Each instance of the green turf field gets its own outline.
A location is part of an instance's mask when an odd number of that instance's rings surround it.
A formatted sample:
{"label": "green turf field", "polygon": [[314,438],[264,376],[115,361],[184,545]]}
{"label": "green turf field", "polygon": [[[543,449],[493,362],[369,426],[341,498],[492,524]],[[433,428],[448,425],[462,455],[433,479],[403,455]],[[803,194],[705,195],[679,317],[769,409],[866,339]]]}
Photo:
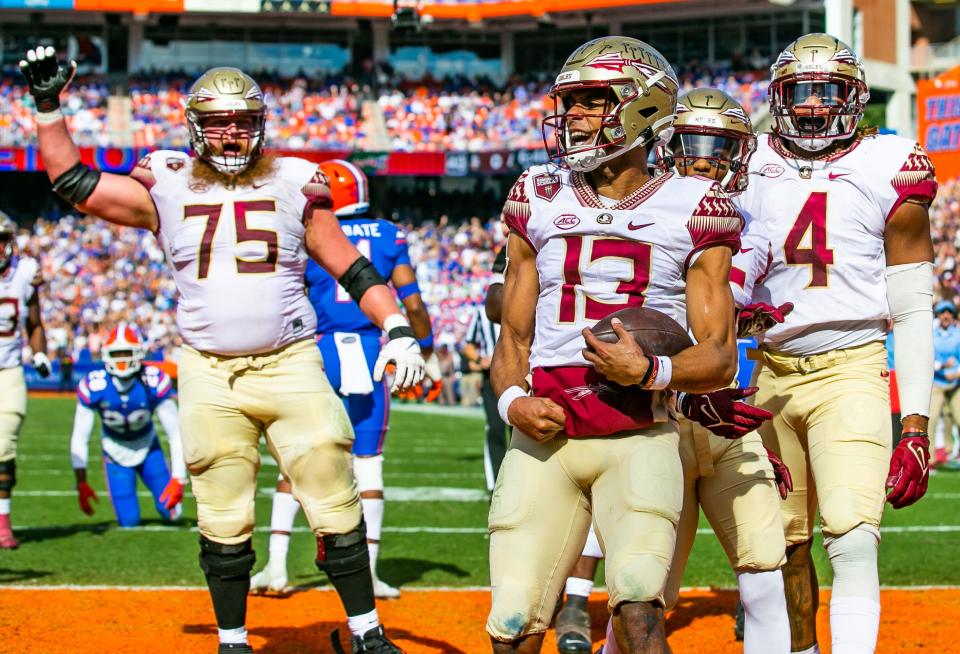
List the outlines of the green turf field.
{"label": "green turf field", "polygon": [[[0,551],[0,584],[41,585],[203,585],[203,578],[197,564],[197,533],[192,528],[196,509],[188,491],[182,527],[171,527],[161,524],[146,493],[140,495],[144,527],[126,530],[115,527],[105,487],[97,439],[91,439],[89,481],[102,497],[93,518],[79,512],[68,455],[74,403],[71,399],[30,399],[28,417],[20,438],[17,485],[13,505],[13,521],[23,545],[17,551]],[[399,585],[450,586],[480,586],[488,584],[486,521],[487,502],[482,469],[483,424],[478,412],[424,412],[401,406],[394,412],[386,453],[385,474],[388,498],[379,572],[386,581]],[[954,565],[953,553],[960,551],[960,473],[943,472],[931,478],[929,494],[919,505],[900,511],[887,510],[880,558],[881,578],[886,585],[960,585],[960,568]],[[686,585],[732,587],[736,584],[721,550],[704,519],[687,572]],[[311,585],[324,582],[313,564],[315,543],[301,515],[290,547],[290,584]],[[261,469],[257,508],[258,530],[254,541],[261,558],[256,569],[266,560],[270,499],[278,469],[267,456]],[[829,583],[829,568],[820,548],[816,549],[822,583]]]}

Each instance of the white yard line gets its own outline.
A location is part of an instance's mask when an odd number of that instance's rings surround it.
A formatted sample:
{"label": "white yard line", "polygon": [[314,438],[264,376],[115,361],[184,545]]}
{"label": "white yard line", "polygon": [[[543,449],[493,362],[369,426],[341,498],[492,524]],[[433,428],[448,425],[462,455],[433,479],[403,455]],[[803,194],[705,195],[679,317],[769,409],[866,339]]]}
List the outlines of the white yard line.
{"label": "white yard line", "polygon": [[[396,487],[390,486],[385,489],[386,500],[393,502],[452,502],[457,503],[488,502],[488,493],[485,489],[472,488],[432,486],[422,487]],[[19,490],[14,493],[17,498],[53,497],[76,497],[76,490]],[[258,489],[257,495],[261,497],[272,497],[275,492],[274,488],[268,487]],[[140,491],[136,494],[140,497],[152,497],[148,491]]]}

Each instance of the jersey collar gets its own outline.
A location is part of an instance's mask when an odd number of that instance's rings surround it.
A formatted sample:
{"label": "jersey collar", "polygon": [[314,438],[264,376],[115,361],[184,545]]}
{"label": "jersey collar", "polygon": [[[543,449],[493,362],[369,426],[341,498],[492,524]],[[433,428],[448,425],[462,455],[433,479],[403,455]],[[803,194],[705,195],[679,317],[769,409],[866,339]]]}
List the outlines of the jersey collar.
{"label": "jersey collar", "polygon": [[575,170],[571,175],[571,184],[575,195],[582,206],[590,208],[605,210],[634,210],[657,192],[669,178],[673,176],[673,172],[668,172],[662,175],[650,179],[637,189],[612,206],[608,206],[602,202],[584,174]]}

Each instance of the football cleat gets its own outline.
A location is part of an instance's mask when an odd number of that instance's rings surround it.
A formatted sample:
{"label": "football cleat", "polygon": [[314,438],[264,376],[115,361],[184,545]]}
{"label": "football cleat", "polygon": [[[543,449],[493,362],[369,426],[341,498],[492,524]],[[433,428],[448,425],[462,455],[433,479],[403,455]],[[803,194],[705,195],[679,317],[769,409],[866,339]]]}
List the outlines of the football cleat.
{"label": "football cleat", "polygon": [[246,643],[239,644],[233,643],[220,643],[218,649],[218,654],[252,654],[255,652],[250,645]]}
{"label": "football cleat", "polygon": [[373,579],[373,584],[374,596],[379,599],[395,599],[400,597],[401,592],[398,588],[391,586],[385,582],[375,577]]}
{"label": "football cleat", "polygon": [[736,641],[741,642],[744,640],[745,623],[745,611],[742,603],[738,601],[735,614],[734,635]]}
{"label": "football cleat", "polygon": [[288,586],[288,578],[285,570],[280,572],[275,571],[269,564],[258,573],[251,577],[250,584],[250,589],[251,593],[256,595],[263,594],[277,594],[282,595],[289,594],[290,590]]}
{"label": "football cleat", "polygon": [[558,614],[556,620],[557,647],[560,654],[590,654],[592,650],[591,627],[590,616],[586,610],[568,603]]}
{"label": "football cleat", "polygon": [[[361,636],[351,636],[351,654],[403,654],[403,651],[387,638],[382,625],[368,631]],[[340,641],[339,630],[335,630],[330,634],[331,644],[335,654],[345,654]]]}
{"label": "football cleat", "polygon": [[19,542],[15,537],[11,530],[2,530],[0,533],[0,549],[17,549],[19,546]]}

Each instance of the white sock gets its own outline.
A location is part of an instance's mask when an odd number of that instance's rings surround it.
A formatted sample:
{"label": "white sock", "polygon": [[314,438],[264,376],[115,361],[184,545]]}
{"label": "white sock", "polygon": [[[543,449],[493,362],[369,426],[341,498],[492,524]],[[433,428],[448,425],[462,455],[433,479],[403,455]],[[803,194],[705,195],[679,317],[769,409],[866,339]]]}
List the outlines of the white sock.
{"label": "white sock", "polygon": [[594,584],[593,580],[576,577],[568,577],[565,587],[565,591],[567,595],[574,595],[582,597],[589,597],[592,591]]}
{"label": "white sock", "polygon": [[361,498],[362,510],[366,527],[367,538],[370,540],[380,541],[384,516],[384,499],[380,498]]}
{"label": "white sock", "polygon": [[290,534],[272,533],[269,540],[269,558],[268,565],[273,571],[286,573],[286,564],[290,538]]}
{"label": "white sock", "polygon": [[379,550],[379,542],[368,542],[367,544],[370,561],[370,569],[373,578],[377,579],[376,567]]}
{"label": "white sock", "polygon": [[753,572],[743,572],[737,574],[740,597],[745,612],[744,635],[744,654],[789,654],[791,646],[791,634],[781,569],[771,571]]}
{"label": "white sock", "polygon": [[585,544],[582,552],[582,556],[593,557],[593,558],[602,559],[604,555],[594,528],[592,524],[591,524]]}
{"label": "white sock", "polygon": [[807,649],[803,650],[799,652],[795,652],[792,654],[820,654],[820,652],[818,644],[814,644],[813,646]]}
{"label": "white sock", "polygon": [[830,619],[832,638],[832,651],[836,654],[874,654],[878,635],[881,608],[879,602],[861,597],[833,597],[830,603]]}
{"label": "white sock", "polygon": [[300,505],[291,493],[281,492],[276,492],[273,497],[271,519],[271,531],[277,531],[291,533],[293,529],[295,518],[300,508]]}
{"label": "white sock", "polygon": [[2,498],[0,501],[0,515],[9,515],[11,512],[11,506],[12,498]]}
{"label": "white sock", "polygon": [[352,635],[361,636],[366,632],[379,626],[378,610],[374,609],[368,613],[358,616],[347,616],[348,626]]}
{"label": "white sock", "polygon": [[218,629],[219,642],[225,644],[243,644],[247,643],[247,631],[245,627],[240,627],[232,629]]}
{"label": "white sock", "polygon": [[877,562],[877,554],[880,537],[879,531],[874,527],[862,524],[841,536],[825,538],[825,545],[834,573],[830,606],[830,619],[832,639],[832,653],[837,654],[873,654],[876,648],[879,628],[880,610],[879,580]]}

